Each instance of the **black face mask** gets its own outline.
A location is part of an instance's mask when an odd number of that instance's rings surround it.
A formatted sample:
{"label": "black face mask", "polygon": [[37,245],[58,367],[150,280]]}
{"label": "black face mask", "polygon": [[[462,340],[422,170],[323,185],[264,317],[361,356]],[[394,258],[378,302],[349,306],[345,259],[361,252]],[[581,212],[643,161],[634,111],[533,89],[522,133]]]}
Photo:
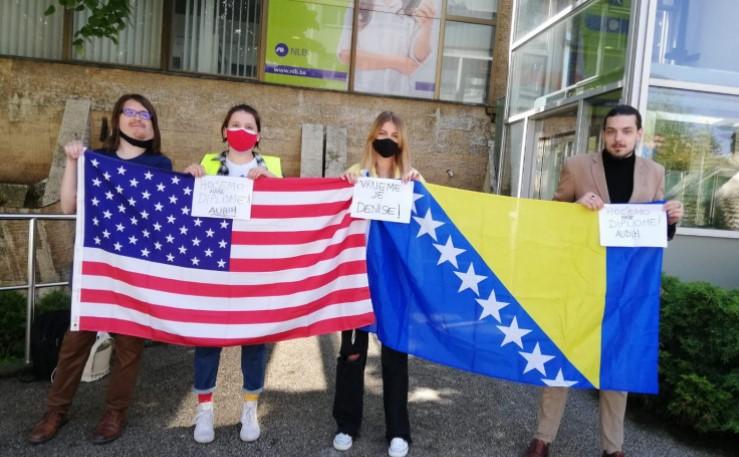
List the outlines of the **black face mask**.
{"label": "black face mask", "polygon": [[132,145],[138,147],[143,148],[147,150],[151,150],[154,142],[153,139],[149,140],[140,140],[132,138],[127,135],[122,131],[119,130],[119,134],[121,138],[125,140]]}
{"label": "black face mask", "polygon": [[383,139],[376,139],[372,142],[372,146],[374,150],[378,152],[382,157],[387,158],[392,157],[398,155],[401,151],[400,147],[396,142],[389,138]]}

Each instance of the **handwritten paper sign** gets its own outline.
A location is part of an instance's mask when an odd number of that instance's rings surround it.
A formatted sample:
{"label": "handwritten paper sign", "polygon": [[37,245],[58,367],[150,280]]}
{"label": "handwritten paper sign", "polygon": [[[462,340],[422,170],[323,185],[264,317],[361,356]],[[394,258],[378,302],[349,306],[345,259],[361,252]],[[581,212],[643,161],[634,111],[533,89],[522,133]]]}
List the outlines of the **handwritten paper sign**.
{"label": "handwritten paper sign", "polygon": [[666,214],[661,204],[607,204],[599,212],[600,234],[600,242],[602,246],[615,247],[667,247],[667,225]]}
{"label": "handwritten paper sign", "polygon": [[404,183],[398,180],[377,178],[359,178],[355,186],[350,212],[353,217],[367,219],[406,223],[410,223],[410,218],[413,194],[413,182]]}
{"label": "handwritten paper sign", "polygon": [[207,176],[195,179],[191,216],[246,220],[250,219],[253,185],[253,180],[239,177],[213,176]]}

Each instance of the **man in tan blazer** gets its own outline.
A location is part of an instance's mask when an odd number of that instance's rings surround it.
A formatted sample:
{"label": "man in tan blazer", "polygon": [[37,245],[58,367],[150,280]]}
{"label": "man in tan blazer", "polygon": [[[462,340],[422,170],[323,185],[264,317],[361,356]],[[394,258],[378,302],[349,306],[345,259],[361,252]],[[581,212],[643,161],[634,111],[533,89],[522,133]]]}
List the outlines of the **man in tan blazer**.
{"label": "man in tan blazer", "polygon": [[[636,156],[635,150],[642,137],[642,120],[639,111],[629,105],[617,105],[605,117],[602,135],[605,148],[602,152],[572,157],[563,164],[554,200],[568,202],[576,202],[592,210],[600,210],[605,203],[640,203],[662,200],[664,196],[664,168],[653,161]],[[525,457],[547,457],[550,444],[556,436],[565,407],[568,389],[563,387],[547,387],[543,389],[539,407],[537,431],[526,452]],[[627,399],[627,392],[601,390],[600,395],[600,424],[602,457],[625,457],[622,449],[625,411]],[[668,220],[668,238],[672,238],[677,224],[683,215],[683,205],[678,201],[668,201],[664,205]]]}

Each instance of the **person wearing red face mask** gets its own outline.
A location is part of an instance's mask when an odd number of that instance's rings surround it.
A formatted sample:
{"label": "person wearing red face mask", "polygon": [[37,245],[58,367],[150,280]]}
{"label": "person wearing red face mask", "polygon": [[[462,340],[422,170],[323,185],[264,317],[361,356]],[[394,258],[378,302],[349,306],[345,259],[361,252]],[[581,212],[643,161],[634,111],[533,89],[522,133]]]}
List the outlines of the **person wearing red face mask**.
{"label": "person wearing red face mask", "polygon": [[[333,443],[335,450],[346,451],[352,447],[354,441],[359,435],[362,420],[364,385],[364,376],[368,347],[368,333],[361,329],[342,331],[340,351],[337,361],[336,384],[333,413],[338,428]],[[348,169],[341,177],[353,184],[359,176],[408,180],[423,180],[419,172],[411,167],[409,146],[403,121],[394,113],[387,111],[378,115],[369,131],[362,160]],[[388,453],[389,457],[403,457],[407,455],[411,442],[408,409],[408,355],[383,345],[381,351],[382,379]]]}
{"label": "person wearing red face mask", "polygon": [[[197,177],[208,175],[217,175],[257,179],[261,177],[281,177],[280,158],[273,156],[261,155],[256,150],[260,140],[261,120],[257,111],[249,105],[241,104],[233,107],[228,111],[221,128],[222,139],[229,146],[224,151],[205,154],[199,164],[192,164],[183,171]],[[215,439],[214,428],[213,393],[215,389],[221,351],[221,347],[196,347],[194,359],[194,388],[198,401],[193,437],[197,443],[209,443]],[[257,408],[259,396],[263,388],[266,363],[266,345],[262,344],[242,345],[241,355],[244,401],[241,419],[240,439],[249,442],[257,440],[261,434],[257,416]]]}

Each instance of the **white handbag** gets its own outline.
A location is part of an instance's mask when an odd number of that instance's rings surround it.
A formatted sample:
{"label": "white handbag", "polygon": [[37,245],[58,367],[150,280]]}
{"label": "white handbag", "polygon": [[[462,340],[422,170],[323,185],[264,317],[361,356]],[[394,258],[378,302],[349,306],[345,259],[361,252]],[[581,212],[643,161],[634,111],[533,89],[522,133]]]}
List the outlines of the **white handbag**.
{"label": "white handbag", "polygon": [[102,378],[110,372],[110,361],[113,349],[114,339],[106,332],[98,332],[95,342],[92,347],[88,358],[84,368],[81,380],[85,382],[92,382]]}

